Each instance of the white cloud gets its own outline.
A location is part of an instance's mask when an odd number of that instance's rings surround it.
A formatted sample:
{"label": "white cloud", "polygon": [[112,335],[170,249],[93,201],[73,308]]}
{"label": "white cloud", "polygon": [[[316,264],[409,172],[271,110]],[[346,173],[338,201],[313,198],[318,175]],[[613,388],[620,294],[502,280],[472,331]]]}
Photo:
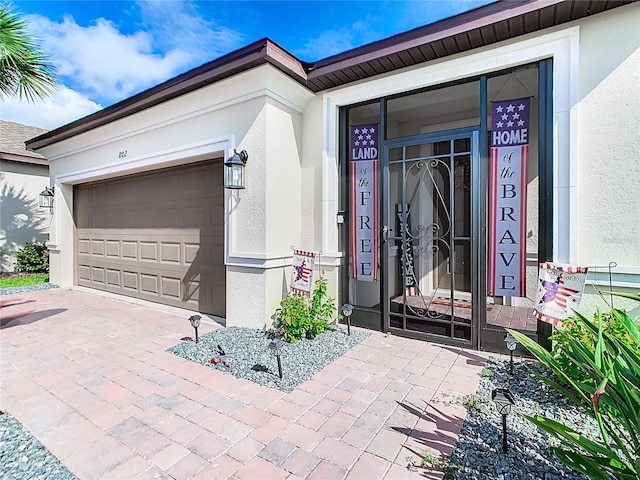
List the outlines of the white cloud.
{"label": "white cloud", "polygon": [[[199,63],[212,60],[244,45],[245,36],[236,30],[220,25],[219,21],[204,18],[199,9],[199,5],[195,2],[189,1],[141,1],[137,3],[145,29],[153,38],[153,44],[165,50],[176,50],[188,52],[193,62]],[[217,15],[223,15],[223,9],[219,9]]]}
{"label": "white cloud", "polygon": [[302,59],[308,61],[314,61],[340,53],[353,48],[355,36],[353,30],[346,28],[338,30],[328,30],[323,32],[318,36],[309,40],[302,48],[294,50],[294,53]]}
{"label": "white cloud", "polygon": [[59,23],[38,15],[32,15],[28,19],[33,29],[41,39],[44,50],[48,52],[60,78],[67,77],[74,88],[96,97],[112,100],[119,100],[169,78],[179,69],[187,65],[190,59],[188,53],[178,50],[173,50],[163,54],[152,52],[152,37],[142,30],[129,35],[124,34],[117,30],[111,21],[100,18],[92,25],[85,27],[78,25],[71,16],[65,16],[63,21]]}
{"label": "white cloud", "polygon": [[79,93],[62,85],[52,96],[45,100],[36,103],[22,102],[15,98],[6,99],[1,105],[1,118],[5,120],[46,129],[54,129],[102,109],[102,106],[87,98]]}

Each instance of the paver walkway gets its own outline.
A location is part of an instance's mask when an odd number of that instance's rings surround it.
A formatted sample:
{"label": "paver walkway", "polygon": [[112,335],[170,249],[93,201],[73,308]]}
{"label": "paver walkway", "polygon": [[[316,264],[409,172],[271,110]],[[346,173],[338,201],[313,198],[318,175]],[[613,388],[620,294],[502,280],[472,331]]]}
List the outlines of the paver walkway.
{"label": "paver walkway", "polygon": [[[485,358],[477,352],[375,333],[288,395],[169,354],[165,350],[193,332],[185,316],[66,288],[2,297],[0,341],[1,367],[0,409],[13,415],[79,478],[128,480],[153,478],[266,480],[277,479],[381,479],[442,478],[438,473],[408,471],[409,460],[419,461],[424,451],[451,453],[466,412],[454,397],[475,393]],[[202,324],[200,334],[219,327]]]}

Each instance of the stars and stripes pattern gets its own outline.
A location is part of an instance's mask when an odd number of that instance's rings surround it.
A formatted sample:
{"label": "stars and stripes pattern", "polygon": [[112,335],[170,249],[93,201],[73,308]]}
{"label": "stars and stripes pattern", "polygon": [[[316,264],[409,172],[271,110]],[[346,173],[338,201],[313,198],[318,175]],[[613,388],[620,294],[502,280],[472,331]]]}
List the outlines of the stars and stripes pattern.
{"label": "stars and stripes pattern", "polygon": [[542,321],[555,325],[560,325],[565,318],[574,315],[574,311],[579,306],[589,267],[562,265],[557,265],[545,262],[540,264],[538,295],[539,300],[534,311],[534,316]]}
{"label": "stars and stripes pattern", "polygon": [[298,293],[309,295],[312,289],[313,272],[315,264],[315,258],[316,254],[312,252],[294,250],[292,265],[291,290]]}

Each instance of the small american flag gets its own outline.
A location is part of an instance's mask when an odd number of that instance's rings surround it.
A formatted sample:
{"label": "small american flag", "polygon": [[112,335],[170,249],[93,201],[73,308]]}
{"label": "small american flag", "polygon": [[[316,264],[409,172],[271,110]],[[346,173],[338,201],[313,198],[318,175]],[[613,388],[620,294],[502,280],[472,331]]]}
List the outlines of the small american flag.
{"label": "small american flag", "polygon": [[587,267],[563,265],[556,265],[544,262],[540,264],[539,274],[538,301],[534,311],[535,317],[545,322],[555,325],[561,324],[564,319],[574,314],[574,310],[579,306],[588,271]]}
{"label": "small american flag", "polygon": [[292,263],[291,290],[300,293],[309,295],[311,291],[312,282],[315,263],[315,253],[295,250],[294,253]]}

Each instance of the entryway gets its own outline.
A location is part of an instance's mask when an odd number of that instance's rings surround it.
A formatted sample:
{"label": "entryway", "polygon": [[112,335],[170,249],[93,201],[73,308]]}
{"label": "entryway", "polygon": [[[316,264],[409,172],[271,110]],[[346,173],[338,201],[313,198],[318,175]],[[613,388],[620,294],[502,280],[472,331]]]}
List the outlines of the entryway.
{"label": "entryway", "polygon": [[382,273],[385,330],[430,339],[441,342],[468,345],[476,344],[480,303],[473,290],[474,276],[479,273],[477,235],[479,228],[477,215],[479,194],[477,185],[479,154],[477,129],[461,129],[392,140],[384,143],[382,153]]}

